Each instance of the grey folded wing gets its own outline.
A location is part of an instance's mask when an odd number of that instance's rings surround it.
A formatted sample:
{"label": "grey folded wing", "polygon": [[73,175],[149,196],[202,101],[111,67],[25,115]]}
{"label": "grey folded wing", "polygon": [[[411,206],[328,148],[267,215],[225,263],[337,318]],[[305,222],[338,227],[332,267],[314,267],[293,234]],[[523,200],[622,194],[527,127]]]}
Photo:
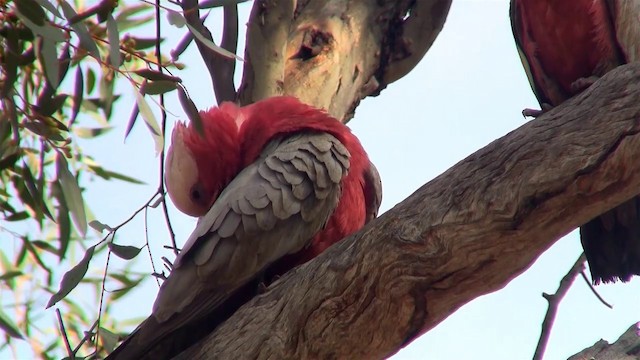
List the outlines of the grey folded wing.
{"label": "grey folded wing", "polygon": [[312,237],[324,226],[338,204],[341,192],[341,181],[350,168],[349,151],[334,137],[325,133],[302,133],[271,142],[256,161],[241,172],[225,189],[207,214],[199,220],[198,224],[176,261],[172,273],[162,286],[154,307],[153,316],[161,323],[173,317],[171,327],[180,326],[211,311],[241,286],[254,277],[267,266],[286,254],[295,253],[308,245]]}

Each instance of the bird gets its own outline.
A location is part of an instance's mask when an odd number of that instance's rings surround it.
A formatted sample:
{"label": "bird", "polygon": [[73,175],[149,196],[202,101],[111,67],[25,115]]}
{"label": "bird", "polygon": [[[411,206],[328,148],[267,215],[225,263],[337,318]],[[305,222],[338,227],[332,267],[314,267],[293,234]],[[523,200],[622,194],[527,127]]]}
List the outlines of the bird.
{"label": "bird", "polygon": [[[543,110],[524,109],[522,114],[536,116],[582,92],[609,71],[623,64],[640,60],[640,0],[510,0],[510,18],[516,45],[533,91]],[[640,197],[634,197],[621,205],[596,217],[580,227],[580,237],[594,284],[622,281],[629,281],[633,275],[640,275]]]}
{"label": "bird", "polygon": [[200,113],[202,127],[199,131],[194,124],[178,123],[172,133],[172,142],[167,154],[165,172],[167,192],[177,209],[189,215],[198,217],[197,225],[173,263],[171,272],[160,288],[150,316],[109,355],[108,359],[170,358],[212,330],[212,324],[220,324],[220,316],[227,315],[255,294],[255,284],[273,281],[288,270],[313,258],[341,239],[353,233],[377,216],[382,197],[379,175],[360,142],[348,127],[324,111],[303,103],[295,97],[277,95],[243,107],[227,102]]}

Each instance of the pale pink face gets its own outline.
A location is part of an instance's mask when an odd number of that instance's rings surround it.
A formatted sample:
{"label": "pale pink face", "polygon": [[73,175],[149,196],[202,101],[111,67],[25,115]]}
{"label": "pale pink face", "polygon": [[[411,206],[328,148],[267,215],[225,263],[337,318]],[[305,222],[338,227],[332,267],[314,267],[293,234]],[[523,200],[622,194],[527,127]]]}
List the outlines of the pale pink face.
{"label": "pale pink face", "polygon": [[174,129],[172,135],[172,143],[167,153],[165,172],[165,180],[168,194],[178,210],[190,216],[202,216],[207,212],[212,204],[213,195],[200,177],[200,172],[198,168],[198,164],[194,155],[185,142],[185,132],[189,131],[183,124],[179,123]]}
{"label": "pale pink face", "polygon": [[220,194],[239,170],[239,160],[238,129],[235,122],[241,122],[241,113],[234,104],[223,104],[222,108],[214,108],[200,113],[204,130],[204,136],[197,133],[193,126],[186,126],[182,123],[177,123],[172,134],[172,143],[168,150],[165,165],[165,179],[168,193],[174,204],[180,211],[191,216],[204,216]]}

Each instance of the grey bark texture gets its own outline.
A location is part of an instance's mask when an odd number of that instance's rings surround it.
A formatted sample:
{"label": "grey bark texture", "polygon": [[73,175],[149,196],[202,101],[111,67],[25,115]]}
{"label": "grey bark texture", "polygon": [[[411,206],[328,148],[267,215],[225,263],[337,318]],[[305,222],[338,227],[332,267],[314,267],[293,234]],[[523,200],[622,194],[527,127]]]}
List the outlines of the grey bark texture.
{"label": "grey bark texture", "polygon": [[[442,321],[463,305],[477,297],[500,289],[525,270],[558,239],[580,225],[638,194],[640,184],[640,64],[630,64],[613,70],[580,95],[491,143],[454,166],[358,232],[334,246],[317,258],[283,276],[264,293],[247,303],[205,339],[182,354],[180,358],[276,358],[383,358],[389,356]],[[338,113],[351,107],[339,105],[332,110]]]}

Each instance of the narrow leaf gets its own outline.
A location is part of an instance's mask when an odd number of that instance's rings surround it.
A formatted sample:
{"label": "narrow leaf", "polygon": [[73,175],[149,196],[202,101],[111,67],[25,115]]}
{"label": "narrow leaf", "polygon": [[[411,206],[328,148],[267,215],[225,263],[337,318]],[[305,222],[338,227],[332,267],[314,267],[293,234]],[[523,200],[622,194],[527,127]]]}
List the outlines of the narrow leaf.
{"label": "narrow leaf", "polygon": [[158,155],[162,150],[164,146],[164,139],[157,121],[155,117],[148,104],[140,92],[135,92],[137,104],[143,119],[145,122],[153,138],[155,145],[156,155]]}
{"label": "narrow leaf", "polygon": [[113,127],[107,126],[109,127],[97,128],[75,127],[73,130],[74,133],[79,136],[79,137],[88,139],[96,137],[104,134],[110,131]]}
{"label": "narrow leaf", "polygon": [[182,82],[182,80],[178,77],[147,68],[136,70],[132,72],[151,81],[165,80],[175,82]]}
{"label": "narrow leaf", "polygon": [[95,230],[101,233],[105,230],[111,231],[113,229],[107,225],[100,222],[96,220],[93,220],[89,222],[89,226]]}
{"label": "narrow leaf", "polygon": [[119,336],[108,330],[102,327],[100,327],[99,338],[100,336],[101,343],[103,348],[109,353],[113,351],[120,340]]}
{"label": "narrow leaf", "polygon": [[16,6],[18,11],[34,23],[40,26],[44,26],[45,22],[45,13],[41,6],[37,2],[33,0],[21,0],[16,2]]}
{"label": "narrow leaf", "polygon": [[10,336],[14,338],[20,339],[24,339],[22,335],[17,327],[9,317],[0,309],[0,329],[4,330],[5,333]]}
{"label": "narrow leaf", "polygon": [[94,90],[96,81],[96,77],[94,72],[91,68],[87,68],[87,85],[86,94],[89,95]]}
{"label": "narrow leaf", "polygon": [[225,6],[236,5],[250,0],[205,0],[200,2],[199,1],[198,7],[201,9],[213,8]]}
{"label": "narrow leaf", "polygon": [[56,164],[58,179],[58,181],[62,189],[66,203],[71,213],[73,221],[79,234],[84,238],[87,230],[87,223],[83,197],[76,178],[69,170],[67,161],[59,152],[57,155]]}
{"label": "narrow leaf", "polygon": [[34,0],[36,1],[43,7],[53,14],[55,16],[61,19],[62,19],[62,16],[61,15],[52,3],[47,0]]}
{"label": "narrow leaf", "polygon": [[78,115],[83,98],[84,87],[84,83],[82,67],[78,65],[76,72],[74,84],[74,88],[73,103],[71,117],[69,123],[70,125],[74,123],[77,116]]}
{"label": "narrow leaf", "polygon": [[169,23],[174,26],[178,28],[182,28],[186,23],[187,25],[186,20],[183,15],[176,11],[167,9],[168,10],[167,17]]}
{"label": "narrow leaf", "polygon": [[36,41],[40,43],[36,48],[36,54],[42,65],[44,72],[49,83],[54,90],[58,87],[60,78],[59,75],[59,63],[57,57],[55,42],[48,40],[49,39],[39,37]]}
{"label": "narrow leaf", "polygon": [[166,93],[172,91],[176,89],[176,84],[174,81],[161,80],[155,81],[145,82],[140,91],[148,95],[156,95]]}
{"label": "narrow leaf", "polygon": [[[77,23],[70,23],[70,25],[73,29],[80,40],[80,45],[92,55],[95,59],[100,60],[100,55],[97,46],[95,42],[92,38],[86,26],[82,21]],[[77,15],[76,11],[73,8],[70,4],[63,0],[58,2],[62,9],[66,19],[69,21]]]}
{"label": "narrow leaf", "polygon": [[136,257],[140,253],[141,249],[133,246],[128,246],[118,245],[114,243],[109,243],[109,248],[111,249],[112,253],[121,258],[125,260],[130,260]]}
{"label": "narrow leaf", "polygon": [[64,275],[61,281],[59,290],[51,297],[46,307],[49,308],[68,295],[83,279],[87,271],[95,249],[95,246],[90,246],[87,250],[82,260]]}
{"label": "narrow leaf", "polygon": [[201,42],[206,46],[215,52],[221,55],[230,59],[236,59],[240,61],[245,61],[241,57],[217,45],[203,35],[196,29],[194,27],[187,23],[187,26],[192,34]]}
{"label": "narrow leaf", "polygon": [[125,132],[125,136],[124,137],[126,141],[126,139],[130,133],[134,126],[139,114],[139,108],[137,104],[135,104],[132,110]]}
{"label": "narrow leaf", "polygon": [[116,22],[111,14],[108,14],[106,24],[108,32],[109,48],[109,52],[110,64],[115,67],[118,68],[121,62],[120,48],[120,40],[117,23]]}

